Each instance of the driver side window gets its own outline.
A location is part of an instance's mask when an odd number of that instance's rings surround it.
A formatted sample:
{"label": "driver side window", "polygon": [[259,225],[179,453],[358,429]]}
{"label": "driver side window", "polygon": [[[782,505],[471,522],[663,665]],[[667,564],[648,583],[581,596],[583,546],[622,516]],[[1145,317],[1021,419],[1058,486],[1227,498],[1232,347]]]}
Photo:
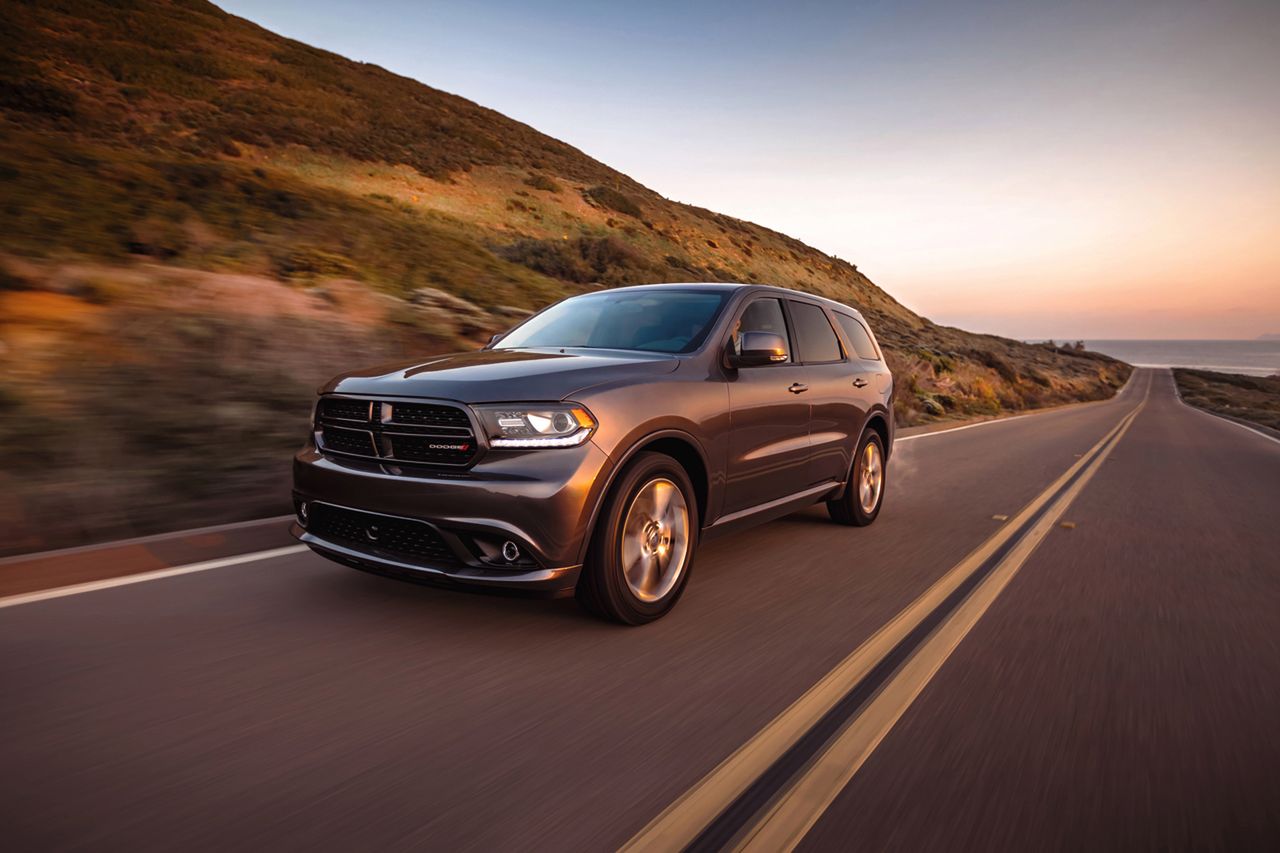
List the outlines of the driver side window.
{"label": "driver side window", "polygon": [[770,332],[781,336],[787,348],[787,364],[792,362],[792,350],[782,306],[780,300],[775,298],[760,298],[750,303],[742,313],[735,325],[731,335],[731,344],[735,354],[741,355],[741,333],[746,332]]}

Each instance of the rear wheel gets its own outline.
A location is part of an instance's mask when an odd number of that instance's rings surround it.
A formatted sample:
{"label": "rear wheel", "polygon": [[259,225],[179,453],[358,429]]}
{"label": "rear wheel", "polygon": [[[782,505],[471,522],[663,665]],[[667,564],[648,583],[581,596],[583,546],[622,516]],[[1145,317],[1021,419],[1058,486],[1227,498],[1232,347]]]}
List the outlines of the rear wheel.
{"label": "rear wheel", "polygon": [[643,452],[630,463],[608,495],[591,542],[576,592],[579,602],[592,613],[626,624],[639,625],[661,617],[675,605],[687,582],[697,542],[698,524],[696,497],[686,471],[672,458],[660,453]]}
{"label": "rear wheel", "polygon": [[855,526],[865,526],[871,524],[877,516],[883,501],[886,479],[886,467],[883,441],[875,430],[869,428],[861,436],[848,481],[841,497],[826,503],[830,517],[838,523]]}

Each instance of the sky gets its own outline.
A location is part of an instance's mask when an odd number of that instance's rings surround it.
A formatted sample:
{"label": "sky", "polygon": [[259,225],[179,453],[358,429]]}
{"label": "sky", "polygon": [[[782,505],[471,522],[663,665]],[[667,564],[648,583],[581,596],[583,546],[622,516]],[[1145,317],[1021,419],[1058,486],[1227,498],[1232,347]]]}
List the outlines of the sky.
{"label": "sky", "polygon": [[1251,338],[1280,328],[1280,0],[1193,2],[766,2],[579,2],[451,0],[222,0],[221,7],[281,34],[405,75],[497,110],[580,149],[670,198],[710,208],[781,231],[851,262],[901,302],[939,323],[1022,338]]}

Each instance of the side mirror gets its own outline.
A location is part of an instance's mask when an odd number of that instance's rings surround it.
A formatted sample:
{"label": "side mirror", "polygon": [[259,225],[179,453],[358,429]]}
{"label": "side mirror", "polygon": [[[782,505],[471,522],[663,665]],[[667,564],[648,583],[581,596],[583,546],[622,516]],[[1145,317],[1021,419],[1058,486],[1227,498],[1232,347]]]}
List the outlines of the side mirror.
{"label": "side mirror", "polygon": [[760,331],[742,332],[740,338],[741,352],[730,356],[730,365],[737,367],[749,367],[781,363],[789,360],[786,342],[782,336],[776,333]]}
{"label": "side mirror", "polygon": [[497,333],[492,335],[486,347],[487,348],[491,347],[501,340],[505,335],[505,333]]}

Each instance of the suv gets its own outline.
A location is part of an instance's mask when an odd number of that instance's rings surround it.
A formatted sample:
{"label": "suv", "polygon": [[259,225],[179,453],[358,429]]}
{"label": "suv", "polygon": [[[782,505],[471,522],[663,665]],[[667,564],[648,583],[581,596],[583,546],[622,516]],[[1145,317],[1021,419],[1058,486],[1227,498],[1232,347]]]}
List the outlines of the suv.
{"label": "suv", "polygon": [[893,444],[892,377],[862,314],[837,302],[781,288],[741,284],[661,284],[595,292],[556,302],[480,350],[345,374],[323,387],[314,412],[311,441],[294,459],[295,536],[325,557],[371,572],[422,582],[575,595],[590,612],[625,623],[639,624],[661,617],[675,604],[687,582],[698,542],[823,501],[836,523],[865,526],[875,520],[883,500],[888,456]]}

